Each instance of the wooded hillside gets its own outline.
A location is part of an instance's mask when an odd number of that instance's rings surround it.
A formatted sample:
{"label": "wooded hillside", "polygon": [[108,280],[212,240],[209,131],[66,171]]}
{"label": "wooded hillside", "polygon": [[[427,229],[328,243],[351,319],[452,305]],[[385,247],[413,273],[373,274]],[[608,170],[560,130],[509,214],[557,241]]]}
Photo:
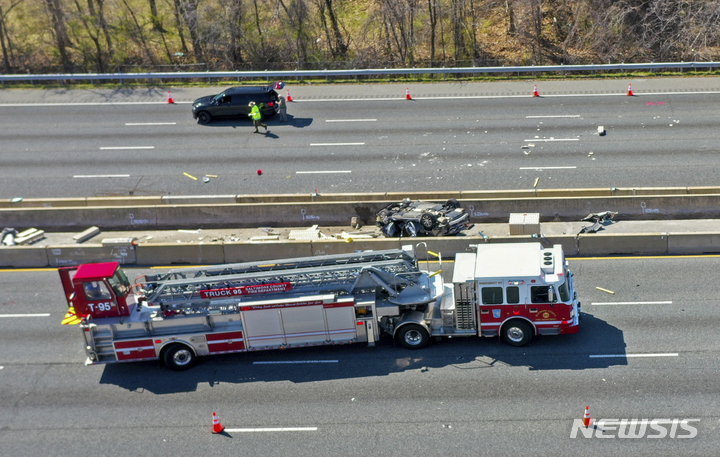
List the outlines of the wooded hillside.
{"label": "wooded hillside", "polygon": [[709,60],[720,60],[720,0],[199,0],[0,0],[0,41],[4,74],[21,73],[216,70],[264,70],[455,66],[474,66]]}

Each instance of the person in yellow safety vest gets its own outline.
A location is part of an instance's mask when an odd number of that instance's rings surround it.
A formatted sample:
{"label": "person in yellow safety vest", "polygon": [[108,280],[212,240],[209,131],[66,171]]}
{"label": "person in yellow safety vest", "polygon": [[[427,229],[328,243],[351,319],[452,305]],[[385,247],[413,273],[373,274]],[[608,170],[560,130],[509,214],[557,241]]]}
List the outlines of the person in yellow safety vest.
{"label": "person in yellow safety vest", "polygon": [[248,106],[252,107],[251,108],[250,116],[251,116],[255,128],[254,133],[258,133],[258,127],[260,126],[264,127],[267,133],[267,125],[261,122],[262,118],[262,115],[258,107],[255,102],[251,101]]}

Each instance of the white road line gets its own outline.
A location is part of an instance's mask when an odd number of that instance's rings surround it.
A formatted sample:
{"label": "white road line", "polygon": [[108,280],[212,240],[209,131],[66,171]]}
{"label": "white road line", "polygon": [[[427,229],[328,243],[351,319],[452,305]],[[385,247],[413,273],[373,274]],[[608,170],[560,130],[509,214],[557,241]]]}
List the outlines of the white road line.
{"label": "white road line", "polygon": [[340,119],[336,120],[328,120],[324,121],[327,123],[338,122],[374,122],[378,120],[376,119]]}
{"label": "white road line", "polygon": [[672,304],[672,301],[651,301],[649,302],[591,302],[591,305],[599,306],[600,305],[644,305],[667,304]]}
{"label": "white road line", "polygon": [[338,363],[338,360],[309,360],[305,361],[256,361],[252,364],[262,365],[273,364],[302,364],[325,363]]}
{"label": "white road line", "polygon": [[0,314],[0,318],[4,318],[23,317],[49,317],[51,313],[39,313],[37,314]]}
{"label": "white road line", "polygon": [[617,354],[595,355],[589,355],[590,358],[629,358],[652,357],[677,357],[680,355],[677,353],[657,353],[653,354]]}
{"label": "white road line", "polygon": [[543,167],[539,166],[541,167],[519,167],[520,170],[538,170],[559,169],[575,169],[578,167],[574,166],[567,166],[547,167]]}
{"label": "white road line", "polygon": [[118,174],[116,175],[74,175],[73,178],[121,178],[130,177],[130,175],[128,174]]}
{"label": "white road line", "polygon": [[351,173],[351,170],[338,170],[334,171],[296,171],[296,174],[334,174]]}
{"label": "white road line", "polygon": [[528,119],[545,118],[578,118],[581,116],[579,115],[530,115],[525,117]]}
{"label": "white road line", "polygon": [[[75,103],[22,103],[0,104],[0,107],[53,107],[58,106],[62,107],[73,106],[103,106],[126,105],[146,105],[169,104],[165,101],[163,102],[97,102]],[[175,104],[192,104],[192,101],[184,101],[180,102],[176,101]]]}
{"label": "white road line", "polygon": [[551,138],[547,139],[526,139],[523,141],[528,142],[560,142],[575,141],[579,141],[579,138],[568,138],[562,139]]}
{"label": "white road line", "polygon": [[239,432],[243,433],[248,432],[281,432],[304,431],[316,431],[319,429],[316,427],[284,427],[280,428],[247,428],[231,429],[227,428],[223,431],[228,432]]}
{"label": "white road line", "polygon": [[343,146],[358,145],[362,145],[366,144],[363,142],[359,142],[361,143],[311,143],[310,146]]}
{"label": "white road line", "polygon": [[98,149],[103,150],[129,150],[150,149],[154,149],[154,146],[119,146],[115,147],[101,147]]}
{"label": "white road line", "polygon": [[155,123],[125,123],[126,126],[147,126],[166,125],[175,125],[178,123],[174,122],[159,122]]}

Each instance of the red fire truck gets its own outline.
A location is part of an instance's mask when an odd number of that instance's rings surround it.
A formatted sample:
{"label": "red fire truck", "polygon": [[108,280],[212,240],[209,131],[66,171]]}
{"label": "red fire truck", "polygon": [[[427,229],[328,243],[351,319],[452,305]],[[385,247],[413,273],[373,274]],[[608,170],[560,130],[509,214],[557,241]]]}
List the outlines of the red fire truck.
{"label": "red fire truck", "polygon": [[398,249],[191,268],[174,269],[165,273],[139,276],[132,285],[117,262],[87,264],[58,270],[71,313],[77,317],[84,339],[88,365],[159,359],[174,370],[188,369],[203,355],[295,347],[363,342],[373,346],[383,332],[390,334],[400,346],[415,350],[427,345],[431,337],[498,336],[509,345],[524,346],[535,336],[578,333],[580,308],[561,245],[545,248],[539,243],[496,244],[471,245],[474,251],[456,254],[452,282],[443,283],[442,270],[432,273],[421,269],[412,245]]}

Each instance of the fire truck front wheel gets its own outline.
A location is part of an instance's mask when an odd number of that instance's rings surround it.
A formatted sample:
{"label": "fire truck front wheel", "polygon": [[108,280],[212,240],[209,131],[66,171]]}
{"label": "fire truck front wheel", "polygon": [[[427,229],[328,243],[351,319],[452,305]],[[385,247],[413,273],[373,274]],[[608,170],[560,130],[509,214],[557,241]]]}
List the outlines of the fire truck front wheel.
{"label": "fire truck front wheel", "polygon": [[506,323],[502,328],[501,335],[504,342],[509,345],[516,346],[523,346],[529,343],[533,336],[533,331],[530,324],[522,320],[513,320]]}
{"label": "fire truck front wheel", "polygon": [[403,347],[409,349],[420,349],[426,346],[429,341],[429,335],[426,329],[419,325],[415,324],[409,324],[399,328],[397,335],[397,342]]}
{"label": "fire truck front wheel", "polygon": [[168,367],[176,371],[182,371],[188,369],[194,365],[196,361],[195,353],[187,346],[180,344],[174,344],[166,349],[164,355],[164,361]]}

